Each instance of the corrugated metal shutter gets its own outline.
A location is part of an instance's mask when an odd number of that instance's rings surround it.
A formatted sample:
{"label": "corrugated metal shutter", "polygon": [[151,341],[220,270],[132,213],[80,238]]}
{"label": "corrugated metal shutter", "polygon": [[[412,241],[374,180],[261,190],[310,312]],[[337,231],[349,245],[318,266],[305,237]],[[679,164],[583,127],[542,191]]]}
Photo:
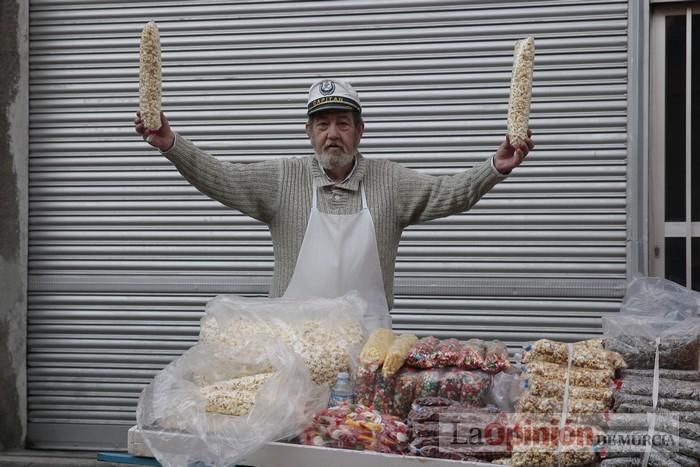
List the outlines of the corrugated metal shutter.
{"label": "corrugated metal shutter", "polygon": [[397,265],[395,328],[442,336],[499,338],[514,346],[535,338],[578,339],[598,333],[601,315],[617,311],[625,280],[626,178],[627,2],[623,0],[479,1],[452,0],[292,1],[168,1],[30,0],[31,71],[29,305],[29,443],[40,448],[124,448],[139,390],[159,369],[195,342],[204,303],[217,293],[266,294],[273,265],[270,238],[265,227],[204,197],[187,184],[167,161],[134,135],[131,122],[137,106],[138,37],[147,19],[157,20],[162,34],[164,70],[164,108],[177,129],[223,160],[249,161],[307,155],[311,150],[303,132],[306,91],[315,78],[328,75],[350,78],[365,103],[367,128],[361,148],[368,157],[387,157],[430,174],[451,174],[484,159],[495,149],[505,131],[505,117],[514,41],[526,35],[536,36],[537,52],[531,125],[539,145],[525,166],[496,188],[470,212],[412,228],[404,234]]}

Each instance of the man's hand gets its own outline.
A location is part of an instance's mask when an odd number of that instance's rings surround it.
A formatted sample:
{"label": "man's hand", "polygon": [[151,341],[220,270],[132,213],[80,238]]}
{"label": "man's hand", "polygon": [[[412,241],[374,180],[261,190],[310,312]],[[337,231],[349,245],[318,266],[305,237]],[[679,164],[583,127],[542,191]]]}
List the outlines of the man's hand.
{"label": "man's hand", "polygon": [[534,144],[531,138],[532,134],[532,131],[528,129],[528,136],[525,140],[524,144],[517,148],[512,146],[507,135],[497,150],[494,159],[495,168],[502,174],[508,174],[516,167],[520,165],[529,152],[534,148]]}
{"label": "man's hand", "polygon": [[139,112],[137,112],[134,122],[136,133],[152,146],[162,151],[170,150],[174,143],[175,135],[169,125],[168,121],[163,112],[160,113],[161,121],[161,127],[157,131],[150,129],[146,130],[144,126]]}

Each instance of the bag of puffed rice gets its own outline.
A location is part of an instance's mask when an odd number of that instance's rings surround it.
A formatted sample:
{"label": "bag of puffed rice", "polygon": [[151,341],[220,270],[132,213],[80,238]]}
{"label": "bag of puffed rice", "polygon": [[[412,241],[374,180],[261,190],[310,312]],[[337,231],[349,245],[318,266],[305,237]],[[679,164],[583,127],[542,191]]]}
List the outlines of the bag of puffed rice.
{"label": "bag of puffed rice", "polygon": [[197,344],[164,368],[142,392],[137,405],[137,425],[149,449],[163,467],[174,467],[203,464],[213,467],[221,467],[233,465],[266,443],[299,434],[311,420],[314,413],[328,404],[328,388],[313,383],[309,373],[300,357],[282,344],[250,336],[246,346],[234,349],[220,344]]}
{"label": "bag of puffed rice", "polygon": [[199,340],[203,343],[220,343],[236,349],[244,345],[251,334],[264,335],[267,339],[281,341],[302,357],[315,383],[333,386],[339,372],[351,372],[353,367],[357,363],[362,346],[368,335],[362,323],[367,303],[354,292],[341,297],[332,299],[321,298],[301,299],[279,298],[249,298],[232,295],[219,295],[207,303],[205,316],[201,319]]}

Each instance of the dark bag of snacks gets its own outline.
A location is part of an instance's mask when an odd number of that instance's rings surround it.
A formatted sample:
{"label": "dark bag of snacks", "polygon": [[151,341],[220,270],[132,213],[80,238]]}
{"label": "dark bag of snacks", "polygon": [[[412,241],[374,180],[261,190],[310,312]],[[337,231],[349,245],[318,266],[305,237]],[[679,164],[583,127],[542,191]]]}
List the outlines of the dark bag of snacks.
{"label": "dark bag of snacks", "polygon": [[[700,402],[700,384],[694,382],[671,380],[663,378],[659,378],[658,383],[658,396],[666,398],[688,399]],[[619,392],[636,395],[651,396],[653,391],[653,378],[640,377],[634,376],[629,376],[621,380],[620,384]]]}
{"label": "dark bag of snacks", "polygon": [[655,364],[656,346],[656,339],[659,338],[659,368],[679,370],[697,370],[700,353],[700,318],[689,318],[679,322],[662,318],[620,314],[616,316],[602,318],[606,342],[606,349],[617,352],[622,355],[629,368],[642,369],[653,369]]}
{"label": "dark bag of snacks", "polygon": [[700,295],[663,279],[636,277],[629,285],[619,314],[602,318],[606,349],[620,353],[630,369],[653,369],[655,364],[656,348],[656,340],[658,339],[659,368],[678,370],[697,370],[700,353]]}

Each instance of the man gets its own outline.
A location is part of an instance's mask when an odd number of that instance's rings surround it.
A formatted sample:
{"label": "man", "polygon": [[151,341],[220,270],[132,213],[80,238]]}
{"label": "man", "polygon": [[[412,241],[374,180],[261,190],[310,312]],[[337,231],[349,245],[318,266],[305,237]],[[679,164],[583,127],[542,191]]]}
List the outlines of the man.
{"label": "man", "polygon": [[271,297],[305,298],[315,296],[334,298],[355,289],[368,303],[366,325],[370,328],[390,325],[389,310],[393,302],[393,284],[396,254],[402,231],[408,226],[468,210],[486,193],[517,166],[534,146],[530,137],[520,148],[512,148],[506,137],[494,155],[471,169],[452,176],[430,176],[404,167],[392,161],[364,158],[358,149],[364,129],[359,96],[348,82],[337,79],[322,79],[311,85],[308,98],[306,131],[314,151],[314,157],[276,160],[245,164],[223,162],[203,152],[184,137],[172,131],[166,117],[162,114],[162,127],[157,131],[145,131],[138,112],[135,121],[135,130],[151,145],[159,149],[191,184],[207,196],[267,224],[271,232],[275,262],[271,291]]}

